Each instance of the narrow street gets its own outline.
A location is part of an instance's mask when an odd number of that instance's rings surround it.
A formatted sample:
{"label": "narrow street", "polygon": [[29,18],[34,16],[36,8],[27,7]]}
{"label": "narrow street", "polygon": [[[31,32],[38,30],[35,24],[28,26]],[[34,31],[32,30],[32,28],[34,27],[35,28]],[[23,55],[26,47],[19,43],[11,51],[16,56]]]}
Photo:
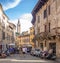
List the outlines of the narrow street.
{"label": "narrow street", "polygon": [[11,55],[11,56],[6,58],[2,58],[2,60],[0,57],[0,63],[60,63],[56,61],[47,60],[41,59],[37,57],[29,55],[30,54],[25,55],[27,54],[23,55],[15,54],[16,55]]}

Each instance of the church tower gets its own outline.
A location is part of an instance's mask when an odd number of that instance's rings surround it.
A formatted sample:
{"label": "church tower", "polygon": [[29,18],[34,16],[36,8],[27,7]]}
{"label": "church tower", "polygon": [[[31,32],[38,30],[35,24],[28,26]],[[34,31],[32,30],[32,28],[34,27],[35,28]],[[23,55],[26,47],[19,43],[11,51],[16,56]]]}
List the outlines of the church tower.
{"label": "church tower", "polygon": [[20,27],[20,21],[18,19],[17,28],[17,33],[21,34],[20,33],[20,30],[21,32]]}

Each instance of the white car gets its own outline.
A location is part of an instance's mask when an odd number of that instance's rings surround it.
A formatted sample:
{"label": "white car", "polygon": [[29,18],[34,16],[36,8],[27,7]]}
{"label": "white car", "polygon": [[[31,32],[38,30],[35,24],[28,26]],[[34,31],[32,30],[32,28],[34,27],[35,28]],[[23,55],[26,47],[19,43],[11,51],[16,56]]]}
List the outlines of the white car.
{"label": "white car", "polygon": [[40,49],[35,49],[35,51],[34,55],[39,57],[41,52]]}

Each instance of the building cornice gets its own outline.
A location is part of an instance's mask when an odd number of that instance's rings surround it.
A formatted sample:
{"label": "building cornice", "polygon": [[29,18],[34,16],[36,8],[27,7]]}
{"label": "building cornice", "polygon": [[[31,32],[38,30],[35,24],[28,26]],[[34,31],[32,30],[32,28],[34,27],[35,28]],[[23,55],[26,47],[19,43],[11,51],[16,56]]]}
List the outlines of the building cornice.
{"label": "building cornice", "polygon": [[4,11],[1,3],[0,4],[0,8],[2,12],[7,18],[9,20],[8,16],[6,15]]}

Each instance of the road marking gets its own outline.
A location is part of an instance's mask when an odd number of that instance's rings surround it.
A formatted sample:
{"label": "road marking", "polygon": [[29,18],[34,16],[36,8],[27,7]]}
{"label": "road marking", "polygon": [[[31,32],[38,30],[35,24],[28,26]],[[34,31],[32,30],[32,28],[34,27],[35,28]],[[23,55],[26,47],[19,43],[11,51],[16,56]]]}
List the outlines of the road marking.
{"label": "road marking", "polygon": [[47,62],[49,61],[43,60],[23,60],[11,59],[0,59],[0,61],[6,61],[17,62]]}
{"label": "road marking", "polygon": [[17,60],[14,59],[10,61],[21,62],[46,62],[48,61],[40,60]]}

